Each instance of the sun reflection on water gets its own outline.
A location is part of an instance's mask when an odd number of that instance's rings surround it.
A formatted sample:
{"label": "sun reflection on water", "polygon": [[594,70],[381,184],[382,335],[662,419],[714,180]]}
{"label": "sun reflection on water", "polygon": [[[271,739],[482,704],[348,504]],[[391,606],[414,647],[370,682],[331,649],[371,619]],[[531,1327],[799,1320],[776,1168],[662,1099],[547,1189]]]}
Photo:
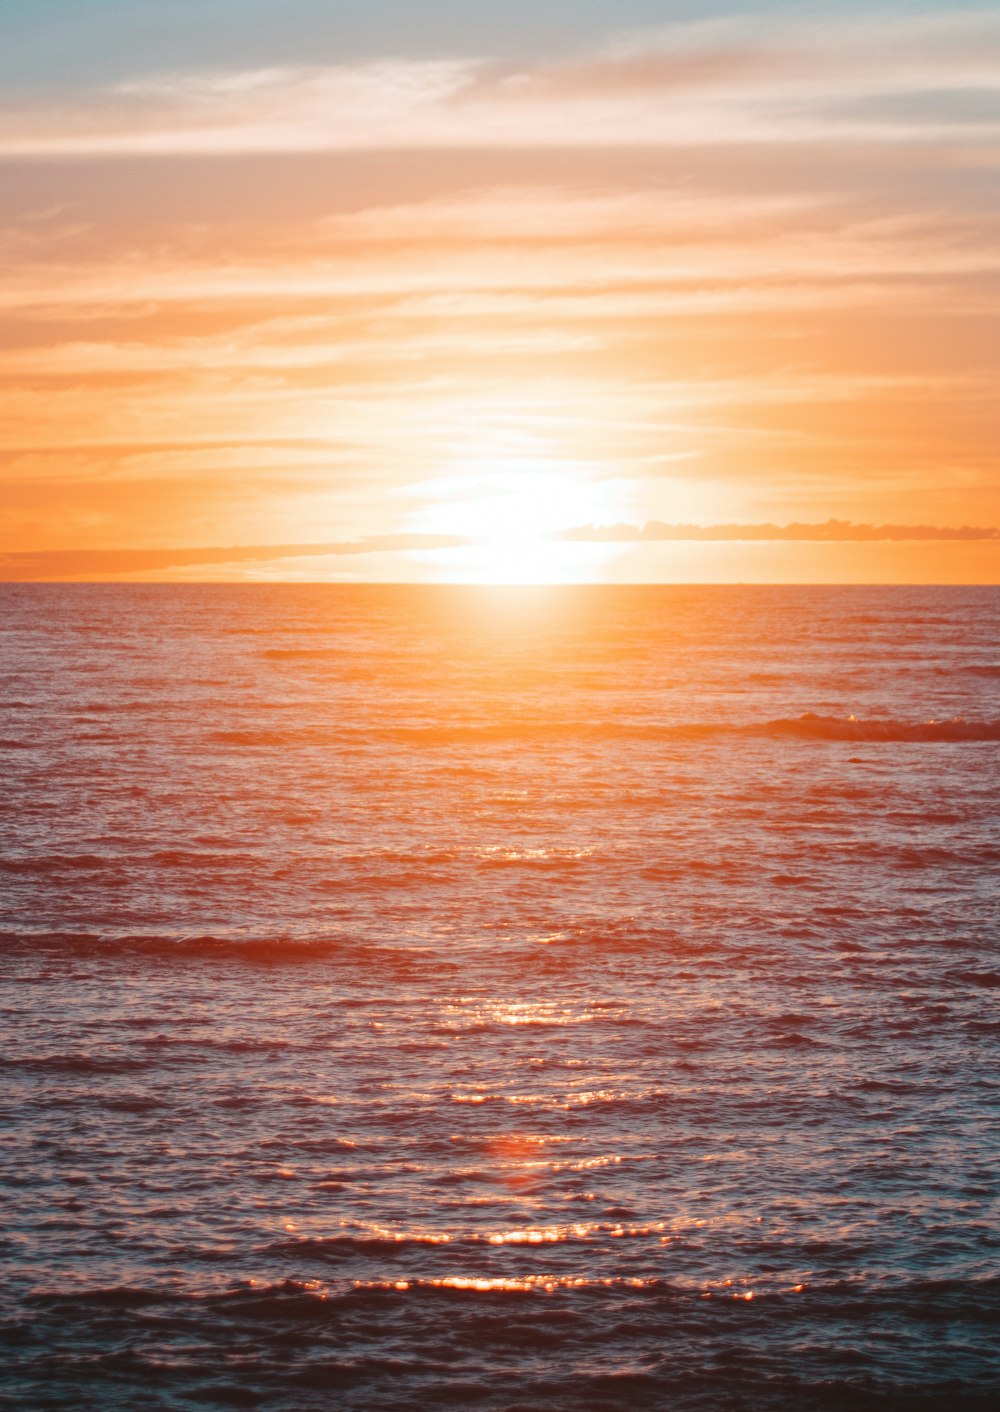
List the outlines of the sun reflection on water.
{"label": "sun reflection on water", "polygon": [[546,1274],[534,1274],[517,1277],[494,1277],[457,1275],[385,1282],[381,1281],[354,1281],[355,1287],[361,1289],[392,1289],[403,1292],[413,1289],[469,1291],[483,1293],[526,1293],[539,1291],[550,1293],[560,1290],[617,1287],[634,1289],[649,1288],[659,1283],[656,1279],[621,1277],[594,1278],[581,1276],[558,1276]]}
{"label": "sun reflection on water", "polygon": [[567,1026],[620,1017],[625,1014],[624,1007],[613,1007],[533,1001],[473,1000],[462,997],[442,1008],[448,1024],[460,1023],[463,1028],[491,1025],[526,1026]]}

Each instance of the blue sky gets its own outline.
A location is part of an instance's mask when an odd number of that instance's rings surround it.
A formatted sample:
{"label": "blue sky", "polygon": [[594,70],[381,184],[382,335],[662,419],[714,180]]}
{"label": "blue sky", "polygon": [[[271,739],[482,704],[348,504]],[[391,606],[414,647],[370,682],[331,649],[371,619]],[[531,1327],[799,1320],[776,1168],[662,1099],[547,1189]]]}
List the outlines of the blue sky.
{"label": "blue sky", "polygon": [[[488,56],[521,58],[584,50],[613,34],[730,15],[774,17],[783,13],[798,21],[813,15],[879,12],[904,16],[946,11],[948,6],[909,0],[872,5],[863,0],[841,0],[833,7],[772,0],[735,4],[728,0],[499,0],[330,0],[3,0],[0,82],[9,89],[83,87],[156,71],[296,63],[334,63],[381,56]],[[993,9],[992,0],[963,1],[962,9]]]}

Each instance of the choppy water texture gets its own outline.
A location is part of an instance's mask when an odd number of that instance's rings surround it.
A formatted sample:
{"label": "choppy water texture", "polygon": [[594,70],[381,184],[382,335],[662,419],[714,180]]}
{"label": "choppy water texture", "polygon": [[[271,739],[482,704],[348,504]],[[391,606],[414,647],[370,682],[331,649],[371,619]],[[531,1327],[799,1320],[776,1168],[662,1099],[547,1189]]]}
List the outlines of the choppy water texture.
{"label": "choppy water texture", "polygon": [[1000,1378],[996,1228],[1000,591],[795,588],[488,590],[339,587],[3,587],[3,1046],[2,1406],[11,1408],[522,1409],[985,1409]]}

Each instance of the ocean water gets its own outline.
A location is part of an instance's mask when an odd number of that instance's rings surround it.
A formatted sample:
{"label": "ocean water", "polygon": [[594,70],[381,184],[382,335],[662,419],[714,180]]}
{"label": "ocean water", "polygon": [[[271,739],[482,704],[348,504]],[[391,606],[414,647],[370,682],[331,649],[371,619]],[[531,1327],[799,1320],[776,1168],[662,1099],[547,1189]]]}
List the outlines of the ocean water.
{"label": "ocean water", "polygon": [[0,590],[2,813],[0,1407],[22,1409],[564,1409],[569,1412],[627,1409],[981,1409],[1000,1384],[998,1233],[1000,590],[796,587],[487,589],[338,586],[4,586]]}

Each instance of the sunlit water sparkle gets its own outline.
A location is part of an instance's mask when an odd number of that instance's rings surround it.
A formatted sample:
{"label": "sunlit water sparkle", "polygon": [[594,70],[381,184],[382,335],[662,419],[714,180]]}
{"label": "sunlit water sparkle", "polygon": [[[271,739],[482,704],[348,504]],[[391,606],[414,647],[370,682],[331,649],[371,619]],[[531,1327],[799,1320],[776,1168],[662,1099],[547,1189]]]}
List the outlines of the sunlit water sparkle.
{"label": "sunlit water sparkle", "polygon": [[0,1406],[15,1408],[522,1409],[981,1409],[1000,1380],[996,1217],[1000,691],[1000,591],[985,589],[508,589],[93,586],[0,588],[5,686],[0,726],[4,788],[2,964],[4,1226]]}

